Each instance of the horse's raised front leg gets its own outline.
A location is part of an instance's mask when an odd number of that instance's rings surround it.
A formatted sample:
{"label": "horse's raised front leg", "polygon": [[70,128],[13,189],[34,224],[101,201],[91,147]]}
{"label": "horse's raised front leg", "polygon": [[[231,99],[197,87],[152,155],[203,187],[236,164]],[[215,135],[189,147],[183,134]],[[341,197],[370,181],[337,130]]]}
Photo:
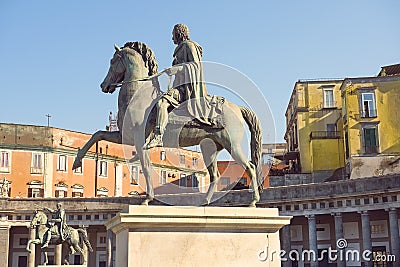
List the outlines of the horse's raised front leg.
{"label": "horse's raised front leg", "polygon": [[120,132],[118,131],[111,132],[107,131],[98,131],[94,134],[93,134],[86,144],[80,149],[79,149],[76,157],[75,158],[72,168],[73,170],[78,168],[82,166],[82,160],[91,147],[97,142],[103,140],[109,141],[115,143],[121,144],[122,140]]}
{"label": "horse's raised front leg", "polygon": [[29,240],[27,244],[26,249],[30,254],[31,252],[30,245],[32,244],[34,245],[42,243],[40,241],[40,239],[32,239],[34,240]]}
{"label": "horse's raised front leg", "polygon": [[210,177],[210,183],[205,199],[204,204],[203,202],[202,206],[210,205],[212,197],[217,188],[218,182],[220,178],[220,174],[218,170],[217,163],[217,155],[222,149],[221,145],[216,145],[213,140],[209,139],[205,139],[201,141],[200,146],[203,157],[204,163],[206,164]]}

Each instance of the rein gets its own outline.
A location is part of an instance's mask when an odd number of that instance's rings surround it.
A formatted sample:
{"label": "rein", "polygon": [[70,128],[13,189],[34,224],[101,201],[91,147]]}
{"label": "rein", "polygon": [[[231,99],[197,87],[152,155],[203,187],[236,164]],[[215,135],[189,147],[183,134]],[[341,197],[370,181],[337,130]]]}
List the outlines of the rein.
{"label": "rein", "polygon": [[[165,69],[162,71],[147,77],[143,78],[136,79],[127,81],[123,81],[120,83],[111,83],[111,86],[120,87],[125,84],[130,83],[142,81],[147,81],[160,76],[165,72],[166,72],[167,69]],[[169,76],[168,85],[168,90],[170,87],[172,76]],[[114,75],[114,70],[113,73]]]}

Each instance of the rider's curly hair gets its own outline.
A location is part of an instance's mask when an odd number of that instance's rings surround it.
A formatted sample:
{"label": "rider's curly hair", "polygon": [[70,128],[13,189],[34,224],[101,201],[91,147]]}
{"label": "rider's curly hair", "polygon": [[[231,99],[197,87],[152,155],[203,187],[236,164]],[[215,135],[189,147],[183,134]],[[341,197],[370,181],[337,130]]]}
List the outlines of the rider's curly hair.
{"label": "rider's curly hair", "polygon": [[175,35],[178,40],[179,41],[183,41],[190,40],[190,35],[189,28],[184,24],[176,24],[174,27],[173,31]]}

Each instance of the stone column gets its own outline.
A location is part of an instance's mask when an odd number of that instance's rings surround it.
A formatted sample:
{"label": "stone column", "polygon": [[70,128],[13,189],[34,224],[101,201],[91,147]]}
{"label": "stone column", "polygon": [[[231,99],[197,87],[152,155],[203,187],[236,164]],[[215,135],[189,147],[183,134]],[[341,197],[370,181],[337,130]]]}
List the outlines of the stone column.
{"label": "stone column", "polygon": [[84,242],[82,242],[82,248],[84,253],[82,261],[86,263],[87,266],[88,264],[87,265],[88,261],[87,263],[88,260],[88,248]]}
{"label": "stone column", "polygon": [[[335,240],[336,245],[338,241],[339,240],[344,238],[343,229],[343,223],[342,214],[340,213],[336,213],[334,214],[335,230],[335,234],[336,242]],[[340,251],[336,246],[336,249],[338,249],[338,253],[337,266],[340,267],[345,267],[346,265],[345,256],[344,258],[345,253],[345,249],[343,247]],[[343,255],[342,260],[341,259],[340,255]]]}
{"label": "stone column", "polygon": [[398,213],[396,208],[390,208],[389,213],[390,236],[391,252],[391,254],[395,256],[396,261],[394,262],[393,263],[393,267],[400,267],[400,247],[399,232],[398,217]]}
{"label": "stone column", "polygon": [[113,232],[111,230],[107,230],[107,266],[110,267],[114,267],[113,264]]}
{"label": "stone column", "polygon": [[311,259],[310,266],[313,267],[318,267],[318,252],[317,239],[316,222],[315,215],[308,215],[307,218],[308,218],[309,234],[309,249],[311,253],[315,253],[315,256],[313,260],[313,254],[311,254]]}
{"label": "stone column", "polygon": [[11,225],[0,225],[0,256],[1,254],[0,261],[0,266],[8,266],[9,245],[10,231]]}
{"label": "stone column", "polygon": [[[363,246],[362,250],[364,251],[368,250],[372,252],[371,253],[369,257],[371,258],[371,261],[367,261],[364,266],[372,267],[373,265],[372,257],[373,259],[372,250],[371,231],[370,220],[369,216],[368,211],[362,211],[361,213],[362,233],[363,242]],[[364,259],[361,258],[361,259],[364,263]]]}
{"label": "stone column", "polygon": [[[35,244],[31,244],[30,247],[31,253],[28,254],[28,267],[35,267],[35,262],[36,250],[36,246]],[[35,238],[36,233],[36,229],[29,226],[29,240],[34,240]]]}
{"label": "stone column", "polygon": [[282,250],[286,251],[285,256],[288,260],[286,261],[282,261],[281,263],[282,267],[291,267],[292,265],[292,264],[288,257],[290,256],[288,255],[291,249],[291,240],[290,225],[286,225],[280,229],[281,248],[281,250]]}
{"label": "stone column", "polygon": [[59,244],[55,246],[55,264],[57,265],[61,265],[62,259],[62,244]]}

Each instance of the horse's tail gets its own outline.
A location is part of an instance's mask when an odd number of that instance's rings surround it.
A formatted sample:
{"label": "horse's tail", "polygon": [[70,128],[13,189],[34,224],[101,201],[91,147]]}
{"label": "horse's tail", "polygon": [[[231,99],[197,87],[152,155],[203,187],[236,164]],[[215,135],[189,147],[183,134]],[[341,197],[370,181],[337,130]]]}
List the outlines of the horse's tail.
{"label": "horse's tail", "polygon": [[82,234],[83,240],[83,241],[91,253],[92,251],[93,253],[93,249],[88,239],[87,233],[85,228],[78,228],[77,231]]}
{"label": "horse's tail", "polygon": [[251,140],[250,144],[251,154],[251,161],[255,166],[255,170],[258,184],[258,188],[261,192],[263,190],[263,186],[262,163],[262,133],[261,126],[260,122],[255,113],[251,110],[245,107],[240,107],[242,115],[248,126],[251,133]]}

